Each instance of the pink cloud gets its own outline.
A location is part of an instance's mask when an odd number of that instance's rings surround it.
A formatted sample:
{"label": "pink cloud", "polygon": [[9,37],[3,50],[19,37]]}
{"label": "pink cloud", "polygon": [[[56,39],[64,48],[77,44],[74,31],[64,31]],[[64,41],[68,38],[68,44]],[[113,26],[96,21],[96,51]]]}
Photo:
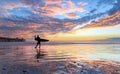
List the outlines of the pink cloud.
{"label": "pink cloud", "polygon": [[45,25],[43,24],[32,23],[28,23],[27,29],[28,28],[32,30],[35,30],[40,27],[43,27]]}
{"label": "pink cloud", "polygon": [[46,0],[45,3],[46,5],[53,4],[59,4],[63,1],[61,0]]}
{"label": "pink cloud", "polygon": [[71,18],[75,18],[79,17],[75,14],[73,13],[69,13],[65,15],[68,17]]}
{"label": "pink cloud", "polygon": [[22,7],[30,7],[21,3],[11,3],[9,4],[3,5],[2,8],[6,9],[10,9],[10,10],[15,8]]}
{"label": "pink cloud", "polygon": [[[45,6],[43,6],[40,8],[44,11],[45,11],[47,12],[43,14],[45,15],[46,13],[46,15],[51,16],[55,15],[53,16],[58,15],[64,15],[64,16],[69,13],[72,13],[77,11],[78,12],[84,12],[85,11],[83,7],[82,6],[78,6],[74,4],[71,0],[64,1],[60,0],[53,2],[53,0],[48,0],[50,1],[46,0],[45,4],[46,2]],[[50,5],[49,6],[49,4],[50,4]],[[54,5],[51,5],[52,4]],[[56,5],[55,6],[55,4],[56,4]],[[49,14],[50,15],[48,15],[48,14]]]}

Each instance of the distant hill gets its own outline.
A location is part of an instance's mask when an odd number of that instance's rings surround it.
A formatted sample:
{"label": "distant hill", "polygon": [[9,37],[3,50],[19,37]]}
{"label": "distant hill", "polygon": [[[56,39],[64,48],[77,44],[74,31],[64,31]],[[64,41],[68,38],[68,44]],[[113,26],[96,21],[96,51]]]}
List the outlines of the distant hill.
{"label": "distant hill", "polygon": [[0,37],[0,42],[25,42],[25,39],[21,38],[12,38],[4,37]]}

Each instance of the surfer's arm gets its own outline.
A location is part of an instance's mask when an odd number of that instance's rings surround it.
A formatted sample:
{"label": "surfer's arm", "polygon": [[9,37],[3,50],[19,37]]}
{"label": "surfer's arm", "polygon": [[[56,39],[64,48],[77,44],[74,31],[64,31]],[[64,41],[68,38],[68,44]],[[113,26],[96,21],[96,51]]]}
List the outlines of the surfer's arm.
{"label": "surfer's arm", "polygon": [[34,37],[35,40],[37,40],[36,34]]}
{"label": "surfer's arm", "polygon": [[34,37],[36,38],[36,34]]}

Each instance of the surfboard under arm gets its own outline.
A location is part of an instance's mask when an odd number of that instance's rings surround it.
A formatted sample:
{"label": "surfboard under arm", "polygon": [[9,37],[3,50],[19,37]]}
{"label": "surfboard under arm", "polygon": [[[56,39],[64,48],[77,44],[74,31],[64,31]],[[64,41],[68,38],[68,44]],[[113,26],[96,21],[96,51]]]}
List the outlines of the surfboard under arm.
{"label": "surfboard under arm", "polygon": [[46,42],[50,40],[44,39],[40,39],[41,42]]}

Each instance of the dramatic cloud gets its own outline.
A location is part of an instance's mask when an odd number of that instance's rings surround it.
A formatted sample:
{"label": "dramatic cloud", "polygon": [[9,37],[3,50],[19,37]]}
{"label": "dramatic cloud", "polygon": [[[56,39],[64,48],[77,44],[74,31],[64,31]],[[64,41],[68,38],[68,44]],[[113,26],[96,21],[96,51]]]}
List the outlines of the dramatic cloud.
{"label": "dramatic cloud", "polygon": [[100,27],[105,27],[119,25],[120,23],[120,11],[119,11],[115,12],[115,13],[111,15],[106,17],[103,19],[96,21],[94,21],[89,24],[83,27],[87,28],[91,28]]}
{"label": "dramatic cloud", "polygon": [[102,28],[111,26],[115,26],[119,24],[120,24],[120,1],[118,0],[92,0],[94,1],[88,0],[1,0],[0,5],[0,36],[19,37],[24,37],[28,39],[28,40],[32,38],[36,34],[38,34],[44,37],[51,37],[60,35],[69,33],[74,34],[75,31],[79,29],[93,28],[93,29],[97,27],[97,28],[102,27]]}
{"label": "dramatic cloud", "polygon": [[83,7],[79,5],[80,6],[76,6],[72,1],[68,0],[68,1],[57,0],[59,1],[50,0],[46,0],[45,4],[46,5],[41,7],[42,12],[43,10],[45,15],[46,14],[48,16],[52,16],[61,15],[65,15],[66,13],[79,12],[83,12],[84,11]]}

